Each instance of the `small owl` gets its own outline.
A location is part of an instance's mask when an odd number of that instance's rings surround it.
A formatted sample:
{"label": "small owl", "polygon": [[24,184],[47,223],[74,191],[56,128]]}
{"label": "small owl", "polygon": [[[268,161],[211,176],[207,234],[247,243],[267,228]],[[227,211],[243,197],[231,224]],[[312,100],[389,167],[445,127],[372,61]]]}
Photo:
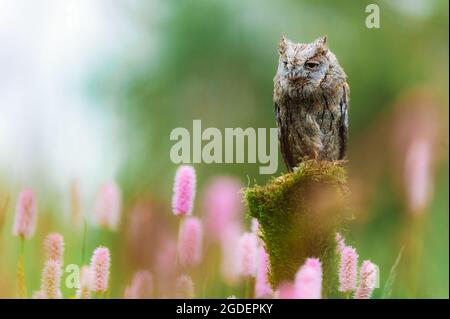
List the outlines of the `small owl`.
{"label": "small owl", "polygon": [[332,161],[341,159],[345,156],[347,140],[348,126],[349,87],[346,81],[346,74],[338,62],[335,55],[328,49],[326,37],[322,37],[309,44],[291,42],[283,36],[279,44],[279,65],[274,81],[274,102],[281,152],[288,170],[291,171],[304,160],[309,159]]}

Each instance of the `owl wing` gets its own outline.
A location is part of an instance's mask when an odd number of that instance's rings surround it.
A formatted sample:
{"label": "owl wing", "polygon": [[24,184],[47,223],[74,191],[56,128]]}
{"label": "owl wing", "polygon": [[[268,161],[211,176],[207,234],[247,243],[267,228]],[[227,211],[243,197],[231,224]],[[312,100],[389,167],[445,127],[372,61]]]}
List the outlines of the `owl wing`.
{"label": "owl wing", "polygon": [[276,101],[275,103],[274,101],[276,119],[278,128],[278,136],[280,145],[280,149],[283,159],[288,170],[292,171],[293,167],[295,167],[294,160],[289,148],[288,139],[288,132],[285,121],[282,117],[280,113],[280,108]]}
{"label": "owl wing", "polygon": [[340,110],[339,136],[340,138],[339,159],[343,159],[345,156],[347,147],[348,135],[348,119],[349,97],[349,88],[346,82],[343,87],[342,97],[339,104]]}

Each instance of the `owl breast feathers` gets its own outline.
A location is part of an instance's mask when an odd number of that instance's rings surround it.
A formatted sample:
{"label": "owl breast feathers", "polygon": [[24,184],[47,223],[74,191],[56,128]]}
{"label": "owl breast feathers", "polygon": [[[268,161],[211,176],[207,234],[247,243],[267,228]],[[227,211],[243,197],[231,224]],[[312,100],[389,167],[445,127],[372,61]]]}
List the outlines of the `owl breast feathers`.
{"label": "owl breast feathers", "polygon": [[320,38],[309,44],[294,43],[282,36],[279,46],[279,63],[276,75],[274,79],[274,99],[279,141],[282,155],[289,172],[300,164],[303,160],[310,159],[333,161],[344,158],[347,145],[348,125],[349,88],[346,75],[333,53],[328,49],[325,37]]}

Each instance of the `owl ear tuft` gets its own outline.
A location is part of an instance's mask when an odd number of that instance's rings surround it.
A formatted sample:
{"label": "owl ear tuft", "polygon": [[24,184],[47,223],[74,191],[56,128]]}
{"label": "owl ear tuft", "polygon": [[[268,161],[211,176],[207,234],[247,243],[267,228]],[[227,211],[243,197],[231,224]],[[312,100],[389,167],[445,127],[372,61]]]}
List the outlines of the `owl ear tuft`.
{"label": "owl ear tuft", "polygon": [[284,35],[285,34],[282,34],[278,47],[278,51],[280,55],[283,55],[285,52],[288,45],[288,41]]}
{"label": "owl ear tuft", "polygon": [[316,40],[318,44],[319,44],[325,47],[327,46],[327,36],[324,36],[320,37]]}
{"label": "owl ear tuft", "polygon": [[314,43],[317,47],[317,51],[319,51],[321,53],[326,53],[328,51],[327,42],[327,36],[322,36],[324,37],[320,37],[314,41]]}

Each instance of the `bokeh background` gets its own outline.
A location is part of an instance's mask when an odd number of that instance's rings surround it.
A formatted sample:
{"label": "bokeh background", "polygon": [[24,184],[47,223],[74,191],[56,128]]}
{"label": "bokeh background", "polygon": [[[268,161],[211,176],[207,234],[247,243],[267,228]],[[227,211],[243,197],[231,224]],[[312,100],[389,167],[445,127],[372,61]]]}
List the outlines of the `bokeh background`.
{"label": "bokeh background", "polygon": [[[26,243],[26,272],[29,293],[38,289],[43,260],[42,240],[49,231],[60,231],[66,239],[66,263],[87,263],[89,256],[80,257],[83,233],[87,235],[87,252],[102,243],[112,248],[112,297],[120,297],[133,272],[140,267],[155,271],[160,248],[175,238],[177,221],[171,214],[172,182],[177,165],[170,162],[170,131],[177,127],[192,128],[192,119],[201,119],[203,127],[242,127],[267,128],[276,126],[272,104],[273,80],[277,65],[277,45],[282,33],[294,41],[308,42],[327,34],[329,45],[348,75],[351,92],[348,164],[354,217],[346,233],[347,241],[357,248],[362,259],[370,259],[380,267],[380,287],[374,297],[383,297],[383,286],[399,255],[391,298],[449,298],[448,108],[448,2],[444,0],[346,1],[239,1],[235,0],[155,1],[66,1],[46,0],[33,2],[0,0],[0,269],[0,297],[13,297],[19,242],[11,233],[16,197],[23,187],[32,187],[38,196],[39,218],[36,235]],[[259,164],[196,164],[198,189],[194,215],[203,216],[201,200],[209,181],[216,176],[232,176],[244,186],[265,183],[271,176],[258,174]],[[115,179],[122,191],[122,217],[120,231],[112,233],[99,229],[91,218],[96,195],[101,183]],[[233,292],[233,287],[214,277],[201,296],[224,297]],[[379,4],[381,16],[381,29],[367,29],[365,7],[370,3]],[[278,175],[286,170],[280,157]],[[72,290],[64,288],[65,295],[73,294]],[[245,227],[250,221],[242,217]]]}

